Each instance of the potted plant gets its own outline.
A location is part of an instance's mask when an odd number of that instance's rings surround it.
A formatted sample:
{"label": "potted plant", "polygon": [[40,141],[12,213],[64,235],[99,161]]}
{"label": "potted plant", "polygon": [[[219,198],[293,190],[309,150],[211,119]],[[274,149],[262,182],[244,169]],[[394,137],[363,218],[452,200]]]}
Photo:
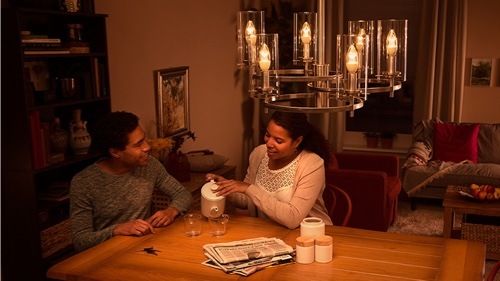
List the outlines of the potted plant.
{"label": "potted plant", "polygon": [[381,144],[382,148],[391,149],[393,146],[393,142],[394,140],[397,136],[397,134],[391,131],[384,131],[380,133]]}
{"label": "potted plant", "polygon": [[373,131],[368,131],[363,133],[366,139],[367,144],[367,148],[368,147],[372,148],[377,147],[380,134],[380,133]]}

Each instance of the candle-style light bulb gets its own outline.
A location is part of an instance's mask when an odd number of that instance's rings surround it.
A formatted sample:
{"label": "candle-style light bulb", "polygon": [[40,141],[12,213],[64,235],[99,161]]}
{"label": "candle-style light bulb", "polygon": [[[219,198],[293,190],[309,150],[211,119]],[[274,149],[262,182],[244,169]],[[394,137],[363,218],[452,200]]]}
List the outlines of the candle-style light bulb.
{"label": "candle-style light bulb", "polygon": [[252,21],[248,21],[245,29],[245,38],[248,45],[254,46],[256,43],[256,30],[254,25]]}
{"label": "candle-style light bulb", "polygon": [[256,57],[256,41],[257,39],[255,26],[251,20],[250,19],[247,23],[245,30],[245,38],[248,46],[249,46],[248,50],[249,56],[249,60],[251,64],[255,63]]}
{"label": "candle-style light bulb", "polygon": [[356,48],[359,53],[361,53],[363,51],[364,47],[364,42],[366,34],[365,30],[362,28],[361,27],[357,35],[356,40]]}
{"label": "candle-style light bulb", "polygon": [[303,44],[303,58],[305,59],[309,59],[310,57],[310,43],[312,39],[311,35],[311,31],[310,26],[308,23],[309,22],[304,22],[300,31],[300,37]]}
{"label": "candle-style light bulb", "polygon": [[270,52],[268,47],[264,42],[259,50],[259,65],[262,71],[266,71],[269,70],[271,62],[270,59]]}
{"label": "candle-style light bulb", "polygon": [[398,40],[396,35],[393,29],[391,29],[388,34],[386,40],[386,47],[388,56],[393,57],[395,56],[398,49]]}
{"label": "candle-style light bulb", "polygon": [[346,67],[349,73],[354,74],[355,74],[358,68],[358,53],[353,43],[348,49],[348,51],[346,55]]}

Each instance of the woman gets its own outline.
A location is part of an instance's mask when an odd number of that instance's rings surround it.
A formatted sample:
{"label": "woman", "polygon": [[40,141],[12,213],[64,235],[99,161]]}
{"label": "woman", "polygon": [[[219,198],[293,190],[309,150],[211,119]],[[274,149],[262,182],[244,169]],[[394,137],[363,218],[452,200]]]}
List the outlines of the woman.
{"label": "woman", "polygon": [[256,207],[258,216],[267,216],[280,224],[292,229],[297,228],[305,217],[319,217],[328,225],[332,224],[322,198],[322,194],[325,187],[325,167],[328,163],[330,153],[327,141],[324,136],[319,130],[309,123],[305,114],[275,111],[268,124],[264,138],[265,143],[255,148],[250,155],[248,167],[244,182],[233,180],[227,180],[218,175],[210,174],[206,175],[207,180],[215,180],[219,187],[215,191],[217,195],[224,196],[237,207],[251,210]]}

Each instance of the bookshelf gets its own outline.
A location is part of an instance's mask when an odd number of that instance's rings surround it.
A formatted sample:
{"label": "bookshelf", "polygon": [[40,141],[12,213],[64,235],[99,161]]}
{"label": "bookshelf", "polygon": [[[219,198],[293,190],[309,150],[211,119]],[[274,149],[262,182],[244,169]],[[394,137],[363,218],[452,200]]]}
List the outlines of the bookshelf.
{"label": "bookshelf", "polygon": [[[2,278],[8,280],[44,280],[46,269],[55,262],[72,253],[71,238],[68,221],[69,213],[69,196],[64,191],[75,174],[102,156],[91,148],[87,154],[74,154],[69,145],[59,154],[51,147],[52,122],[58,117],[62,129],[69,133],[69,126],[76,110],[81,110],[81,119],[87,121],[87,130],[92,133],[92,127],[99,117],[111,111],[106,34],[106,23],[107,15],[94,13],[88,9],[77,12],[68,12],[50,8],[2,7],[2,86],[2,114],[2,192],[1,196],[2,210]],[[75,30],[80,33],[75,43]],[[31,42],[40,43],[27,45],[29,37]]]}

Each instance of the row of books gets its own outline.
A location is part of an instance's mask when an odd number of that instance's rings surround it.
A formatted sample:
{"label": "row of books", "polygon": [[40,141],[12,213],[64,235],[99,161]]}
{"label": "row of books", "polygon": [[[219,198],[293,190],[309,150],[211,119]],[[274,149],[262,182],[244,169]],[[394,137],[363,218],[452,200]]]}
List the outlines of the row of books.
{"label": "row of books", "polygon": [[49,165],[49,164],[56,163],[65,159],[64,154],[60,153],[51,153],[50,142],[50,123],[42,123],[40,119],[40,111],[31,111],[30,114],[30,127],[32,139],[33,166],[35,170],[41,169]]}
{"label": "row of books", "polygon": [[27,31],[23,31],[21,34],[21,41],[23,48],[24,54],[69,54],[71,51],[63,46],[60,38],[50,38],[46,35],[34,35]]}

